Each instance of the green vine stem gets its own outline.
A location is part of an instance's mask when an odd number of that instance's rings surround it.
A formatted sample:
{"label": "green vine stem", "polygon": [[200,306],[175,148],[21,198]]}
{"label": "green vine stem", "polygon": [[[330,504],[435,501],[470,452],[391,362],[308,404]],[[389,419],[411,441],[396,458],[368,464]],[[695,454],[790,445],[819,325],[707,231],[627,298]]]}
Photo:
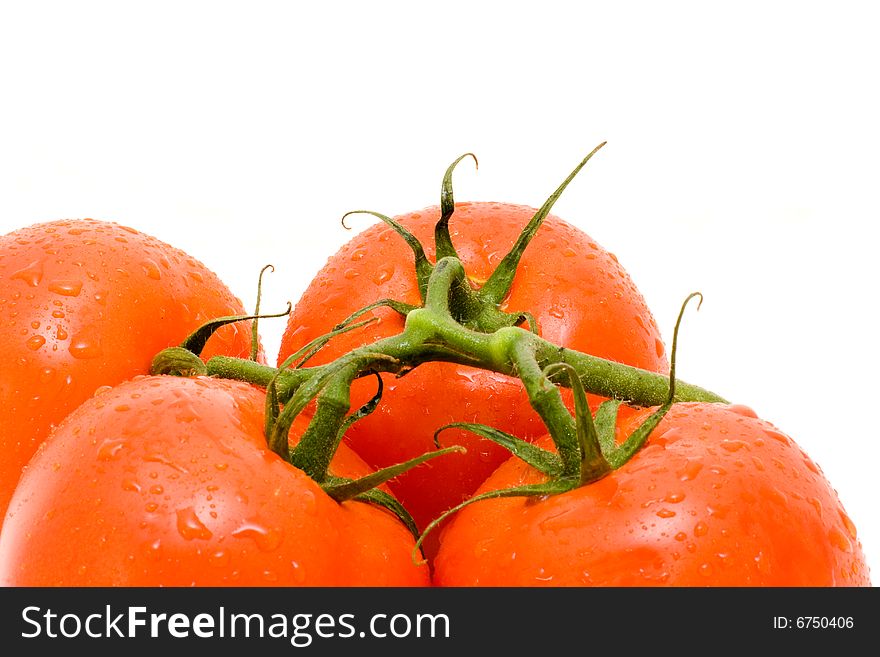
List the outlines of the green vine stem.
{"label": "green vine stem", "polygon": [[[612,432],[619,404],[666,409],[674,402],[693,401],[727,403],[718,393],[675,379],[674,358],[669,376],[586,354],[545,340],[536,333],[534,318],[526,311],[508,313],[499,308],[508,292],[522,254],[561,193],[605,142],[588,154],[537,211],[511,249],[481,288],[470,281],[452,243],[448,227],[454,208],[451,180],[454,167],[470,153],[460,157],[446,170],[441,191],[441,217],[435,229],[436,262],[432,264],[418,240],[399,222],[378,212],[360,210],[385,222],[411,247],[422,306],[414,306],[390,299],[381,299],[345,318],[329,333],[310,342],[277,369],[249,359],[215,356],[203,364],[197,355],[212,332],[227,322],[272,315],[220,318],[201,327],[178,346],[159,353],[154,361],[153,373],[200,374],[249,382],[267,388],[266,438],[270,448],[321,484],[336,499],[369,499],[394,511],[412,528],[412,519],[376,486],[425,460],[462,448],[439,449],[356,481],[341,480],[329,472],[330,462],[347,427],[374,409],[382,396],[381,373],[400,376],[426,362],[439,361],[465,365],[519,378],[530,401],[557,444],[557,454],[539,454],[522,440],[487,427],[469,424],[466,428],[505,445],[553,478],[533,491],[548,495],[596,480],[626,462],[642,444],[662,413],[645,425],[628,445],[615,448]],[[344,354],[328,364],[309,366],[305,363],[335,335],[358,328],[371,320],[354,321],[378,306],[387,306],[406,318],[403,331]],[[374,375],[381,381],[374,400],[350,414],[350,389],[354,379]],[[314,402],[314,411],[296,446],[290,449],[288,433],[298,415]],[[608,399],[593,417],[586,402],[586,392]],[[575,404],[574,417],[563,402],[559,386],[572,388]]]}
{"label": "green vine stem", "polygon": [[[524,351],[531,352],[541,369],[553,364],[570,365],[586,392],[641,407],[663,404],[668,393],[670,380],[666,375],[630,366],[557,345],[524,328],[504,327],[490,334],[470,329],[457,322],[451,313],[449,301],[454,284],[462,280],[464,268],[456,258],[448,257],[438,262],[429,280],[428,295],[430,303],[408,312],[404,329],[401,333],[360,348],[343,357],[361,361],[356,378],[377,371],[401,374],[427,361],[454,362],[519,377],[513,354]],[[233,357],[215,356],[207,361],[207,374],[214,376],[243,380],[266,387],[275,377],[279,400],[287,400],[308,381],[320,379],[329,368],[338,367],[338,363],[279,371],[275,368]],[[702,387],[678,380],[675,385],[675,401],[727,402],[723,397]],[[571,387],[565,376],[552,379],[559,385]]]}

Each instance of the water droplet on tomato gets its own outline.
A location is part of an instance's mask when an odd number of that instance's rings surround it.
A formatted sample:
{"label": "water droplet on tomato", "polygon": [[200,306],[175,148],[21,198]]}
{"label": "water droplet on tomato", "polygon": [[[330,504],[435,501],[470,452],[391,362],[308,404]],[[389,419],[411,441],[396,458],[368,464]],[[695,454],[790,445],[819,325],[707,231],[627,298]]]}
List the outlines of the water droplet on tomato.
{"label": "water droplet on tomato", "polygon": [[857,539],[857,531],[855,525],[849,516],[841,509],[839,509],[838,512],[842,522],[850,538],[854,541]]}
{"label": "water droplet on tomato", "polygon": [[162,546],[160,538],[153,541],[143,544],[141,550],[142,554],[150,561],[157,562],[162,558]]}
{"label": "water droplet on tomato", "polygon": [[758,416],[756,412],[748,406],[740,404],[735,404],[728,406],[728,410],[734,413],[745,417],[758,418]]}
{"label": "water droplet on tomato", "polygon": [[300,496],[302,504],[302,511],[309,515],[315,515],[317,511],[316,495],[310,490],[303,490]]}
{"label": "water droplet on tomato", "polygon": [[209,565],[220,568],[227,566],[230,560],[230,556],[226,551],[221,549],[209,554],[208,559]]}
{"label": "water droplet on tomato", "polygon": [[102,442],[97,451],[97,459],[104,461],[111,461],[123,447],[127,444],[125,439],[118,438],[116,439],[107,439]]}
{"label": "water droplet on tomato", "polygon": [[552,316],[558,318],[564,318],[565,314],[564,310],[557,306],[552,306],[548,309],[548,313]]}
{"label": "water droplet on tomato", "polygon": [[234,537],[253,540],[259,548],[264,551],[271,551],[277,548],[281,544],[283,537],[281,530],[277,529],[269,528],[257,522],[246,522],[230,534]]}
{"label": "water droplet on tomato", "polygon": [[210,539],[213,535],[206,525],[201,521],[192,507],[187,507],[182,509],[178,509],[176,513],[177,517],[177,529],[179,533],[184,539],[189,540],[199,539],[204,540]]}
{"label": "water droplet on tomato", "polygon": [[49,283],[48,288],[52,292],[64,296],[77,297],[80,293],[83,285],[82,281],[72,280],[56,280]]}
{"label": "water droplet on tomato", "polygon": [[147,277],[153,280],[161,280],[161,272],[157,263],[150,259],[147,259],[140,263],[142,270]]}
{"label": "water droplet on tomato", "polygon": [[778,431],[772,430],[765,430],[764,433],[769,437],[783,444],[784,445],[789,446],[791,441],[787,436]]}
{"label": "water droplet on tomato", "polygon": [[353,280],[359,276],[359,272],[353,268],[349,268],[343,273],[343,277],[347,280]]}
{"label": "water droplet on tomato", "polygon": [[72,338],[68,351],[74,358],[81,359],[90,359],[97,358],[103,355],[103,350],[99,339],[89,329],[78,334]]}
{"label": "water droplet on tomato", "polygon": [[661,339],[655,337],[655,352],[658,358],[663,358],[665,351],[665,347]]}
{"label": "water droplet on tomato", "polygon": [[122,483],[123,490],[130,492],[141,492],[142,488],[138,482],[132,479],[125,479]]}
{"label": "water droplet on tomato", "polygon": [[306,575],[305,568],[300,564],[296,561],[291,561],[291,566],[293,582],[297,584],[301,584],[305,581]]}
{"label": "water droplet on tomato", "polygon": [[806,454],[802,454],[804,463],[809,470],[815,474],[820,475],[820,471],[818,467]]}
{"label": "water droplet on tomato", "polygon": [[708,525],[702,521],[698,521],[693,530],[694,536],[699,537],[705,536],[708,533],[709,529]]}
{"label": "water droplet on tomato", "polygon": [[43,262],[38,260],[31,263],[25,267],[15,272],[11,276],[11,278],[21,280],[31,287],[37,287],[42,279],[43,273]]}
{"label": "water droplet on tomato", "polygon": [[736,440],[730,440],[724,439],[720,444],[721,447],[727,451],[732,453],[738,451],[747,445],[744,441]]}
{"label": "water droplet on tomato", "polygon": [[687,460],[684,466],[677,471],[677,476],[680,481],[690,481],[696,478],[703,467],[703,463],[698,461],[693,461]]}
{"label": "water droplet on tomato", "polygon": [[829,540],[833,546],[842,551],[848,553],[852,551],[852,545],[849,539],[841,532],[836,528],[831,528],[828,533]]}
{"label": "water droplet on tomato", "polygon": [[676,512],[666,508],[663,508],[659,510],[654,514],[661,518],[671,518],[676,516]]}
{"label": "water droplet on tomato", "polygon": [[35,351],[39,349],[44,345],[46,341],[44,337],[39,335],[34,335],[26,341],[26,345],[30,350]]}
{"label": "water droplet on tomato", "polygon": [[395,271],[395,267],[393,263],[388,263],[379,268],[374,274],[372,280],[376,285],[380,285],[386,282],[392,278]]}

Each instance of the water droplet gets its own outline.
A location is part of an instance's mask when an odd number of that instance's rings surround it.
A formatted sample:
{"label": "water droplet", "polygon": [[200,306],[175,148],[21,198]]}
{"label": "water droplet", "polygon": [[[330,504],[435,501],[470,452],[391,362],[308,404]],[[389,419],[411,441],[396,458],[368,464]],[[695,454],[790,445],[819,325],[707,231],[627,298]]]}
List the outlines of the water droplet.
{"label": "water droplet", "polygon": [[780,505],[784,506],[788,504],[788,497],[782,491],[775,487],[771,487],[767,492],[767,496],[771,501]]}
{"label": "water droplet", "polygon": [[698,461],[692,461],[688,460],[683,467],[678,470],[676,474],[680,481],[689,481],[695,479],[703,467],[703,463]]}
{"label": "water droplet", "polygon": [[765,471],[765,467],[764,462],[760,458],[756,456],[752,456],[752,460],[753,464],[758,471]]}
{"label": "water droplet", "polygon": [[817,465],[805,454],[803,456],[803,461],[807,468],[815,474],[821,474],[819,469]]}
{"label": "water droplet", "polygon": [[82,281],[70,280],[57,280],[49,283],[48,288],[51,292],[64,296],[77,297],[80,293],[83,285]]}
{"label": "water droplet", "polygon": [[681,492],[673,492],[666,495],[663,499],[663,501],[673,504],[681,503],[685,498],[685,494]]}
{"label": "water droplet", "polygon": [[552,316],[558,318],[564,318],[565,314],[564,310],[557,306],[552,306],[548,309],[548,313]]}
{"label": "water droplet", "polygon": [[295,561],[291,561],[291,565],[292,575],[294,583],[298,584],[302,584],[305,580],[306,574],[305,569],[302,565]]}
{"label": "water droplet", "polygon": [[149,561],[158,562],[162,558],[161,551],[162,547],[160,538],[153,541],[142,545],[142,553]]}
{"label": "water droplet", "polygon": [[246,522],[230,534],[234,537],[239,538],[251,539],[257,544],[258,548],[264,551],[270,551],[275,549],[281,544],[283,537],[281,530],[266,527],[256,522]]}
{"label": "water droplet", "polygon": [[343,273],[343,277],[347,280],[353,280],[359,276],[359,272],[353,268],[349,268]]}
{"label": "water droplet", "polygon": [[149,492],[152,494],[158,495],[162,494],[164,491],[164,487],[158,484],[155,484],[150,487]]}
{"label": "water droplet", "polygon": [[676,516],[676,512],[666,508],[663,508],[659,510],[654,514],[661,518],[670,518]]}
{"label": "water droplet", "polygon": [[739,440],[730,440],[724,439],[720,444],[722,448],[729,452],[735,452],[746,446],[747,444],[746,442]]}
{"label": "water droplet", "polygon": [[107,439],[102,442],[97,451],[97,459],[104,461],[111,461],[116,455],[126,444],[125,439],[118,438],[120,439]]}
{"label": "water droplet", "polygon": [[674,537],[673,538],[677,541],[681,542],[687,539],[687,534],[684,532],[679,531],[681,532],[676,533]]}
{"label": "water droplet", "polygon": [[773,430],[765,430],[765,434],[769,437],[787,446],[790,445],[790,439],[785,435],[780,432]]}
{"label": "water droplet", "polygon": [[100,341],[92,331],[87,329],[83,332],[78,334],[72,338],[68,351],[74,358],[81,359],[90,359],[97,358],[103,355],[103,350]]}
{"label": "water droplet", "polygon": [[848,553],[852,551],[852,545],[849,539],[841,532],[837,528],[833,528],[829,531],[828,536],[831,544],[840,550]]}
{"label": "water droplet", "polygon": [[95,389],[93,396],[96,397],[109,391],[112,389],[112,386],[106,385],[102,385]]}
{"label": "water droplet", "polygon": [[44,345],[46,341],[44,337],[39,335],[34,335],[26,341],[26,346],[31,350],[35,351]]}
{"label": "water droplet", "polygon": [[141,487],[135,480],[129,479],[125,479],[122,483],[123,490],[131,492],[141,492]]}
{"label": "water droplet", "polygon": [[661,339],[655,337],[655,352],[658,358],[662,358],[665,353],[665,347]]}
{"label": "water droplet", "polygon": [[379,268],[373,275],[373,281],[376,285],[380,285],[391,279],[395,271],[395,267],[393,263],[388,263]]}
{"label": "water droplet", "polygon": [[740,404],[729,405],[728,410],[734,413],[745,417],[758,418],[758,416],[756,412],[748,406]]}
{"label": "water droplet", "polygon": [[303,506],[303,512],[309,515],[315,515],[317,508],[316,495],[310,490],[304,490],[300,496]]}
{"label": "water droplet", "polygon": [[227,566],[230,560],[230,556],[226,551],[221,549],[216,551],[209,555],[208,560],[210,564],[215,567],[223,567]]}
{"label": "water droplet", "polygon": [[848,534],[854,542],[857,538],[857,531],[855,525],[849,516],[841,509],[839,509],[838,512],[842,522]]}
{"label": "water droplet", "polygon": [[145,259],[140,265],[145,275],[152,280],[161,280],[161,271],[157,263],[150,259]]}
{"label": "water droplet", "polygon": [[187,540],[199,539],[206,540],[210,539],[213,535],[206,525],[201,521],[192,507],[187,507],[182,509],[177,509],[177,527],[178,531],[183,538]]}
{"label": "water droplet", "polygon": [[24,268],[12,273],[11,278],[21,280],[31,287],[37,287],[42,279],[43,273],[43,265],[41,261],[34,261]]}
{"label": "water droplet", "polygon": [[707,524],[703,521],[699,521],[695,526],[693,532],[695,536],[700,537],[705,536],[708,532],[709,528]]}

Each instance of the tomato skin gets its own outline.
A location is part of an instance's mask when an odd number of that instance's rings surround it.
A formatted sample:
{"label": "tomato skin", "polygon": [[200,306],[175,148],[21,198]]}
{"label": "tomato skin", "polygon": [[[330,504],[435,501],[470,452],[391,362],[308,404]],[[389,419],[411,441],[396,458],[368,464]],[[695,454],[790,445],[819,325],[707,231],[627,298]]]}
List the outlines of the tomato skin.
{"label": "tomato skin", "polygon": [[[263,433],[264,391],[244,383],[205,377],[187,378],[139,377],[95,396],[67,417],[43,444],[26,469],[12,499],[0,540],[0,584],[8,586],[329,586],[428,585],[427,568],[414,565],[411,554],[415,539],[397,518],[381,508],[361,502],[335,503],[313,480],[268,450]],[[370,472],[366,465],[344,445],[331,466],[337,475],[355,477]]]}
{"label": "tomato skin", "polygon": [[[23,468],[49,430],[101,386],[113,385],[138,374],[147,374],[153,356],[163,348],[180,343],[190,332],[209,319],[244,313],[242,304],[212,271],[185,253],[153,237],[112,222],[87,219],[52,221],[23,228],[0,237],[0,315],[4,322],[0,337],[0,425],[0,519]],[[248,356],[250,348],[250,332],[243,326],[222,327],[208,342],[203,355]]]}
{"label": "tomato skin", "polygon": [[[668,366],[658,328],[640,293],[615,257],[578,229],[550,214],[524,253],[510,293],[502,307],[508,311],[529,311],[536,318],[542,337],[562,345],[653,371],[667,372]],[[546,429],[531,407],[519,381],[500,374],[447,363],[426,363],[401,378],[386,377],[383,401],[372,415],[354,425],[345,436],[349,444],[374,467],[387,466],[435,449],[432,436],[438,427],[454,421],[481,422],[525,438],[540,436]],[[402,239],[382,223],[363,230],[333,256],[310,284],[291,314],[281,344],[278,363],[355,311],[379,299],[390,298],[420,306],[412,253]],[[443,445],[462,444],[468,453],[444,456],[391,481],[392,488],[422,528],[446,509],[464,500],[507,456],[507,452],[491,442],[461,431],[447,431],[440,437]],[[453,242],[471,280],[480,285],[488,278],[536,210],[519,204],[458,203],[450,224]],[[335,338],[310,362],[318,365],[351,349],[403,331],[403,318],[386,308],[372,312],[381,321]],[[432,207],[395,218],[418,238],[433,261],[433,232],[440,208]],[[352,403],[365,402],[376,388],[372,382],[357,382]]]}
{"label": "tomato skin", "polygon": [[[444,530],[435,564],[434,583],[444,586],[870,586],[869,573],[854,526],[825,476],[793,440],[743,407],[692,403],[675,405],[632,460],[603,479],[570,492],[538,501],[519,498],[481,501],[460,511]],[[539,472],[512,458],[490,476],[481,490],[498,489],[540,480]],[[649,409],[622,422],[621,433],[625,437],[650,413]]]}

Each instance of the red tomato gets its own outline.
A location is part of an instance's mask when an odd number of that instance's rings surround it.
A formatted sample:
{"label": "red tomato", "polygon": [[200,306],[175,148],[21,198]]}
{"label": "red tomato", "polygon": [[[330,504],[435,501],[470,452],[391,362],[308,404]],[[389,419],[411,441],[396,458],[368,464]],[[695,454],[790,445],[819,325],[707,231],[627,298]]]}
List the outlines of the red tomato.
{"label": "red tomato", "polygon": [[[647,445],[622,467],[594,483],[545,499],[506,498],[481,501],[461,510],[445,528],[435,563],[435,585],[445,586],[870,586],[869,573],[855,528],[825,476],[793,440],[743,407],[689,403],[674,405],[649,438]],[[482,486],[480,492],[540,481],[542,475],[516,458],[502,465]],[[651,412],[646,410],[622,422],[621,435],[626,436]]]}
{"label": "red tomato", "polygon": [[[0,337],[0,424],[3,428],[0,437],[0,519],[4,513],[22,469],[50,429],[101,386],[113,385],[138,374],[147,374],[152,357],[163,348],[177,344],[202,323],[221,316],[244,314],[242,304],[210,270],[183,252],[141,232],[113,223],[88,219],[55,221],[27,227],[0,237],[0,314],[4,321]],[[203,354],[249,355],[251,333],[243,327],[226,326],[210,339]]]}
{"label": "red tomato", "polygon": [[[264,435],[265,392],[246,383],[205,377],[191,378],[141,376],[93,397],[65,419],[47,439],[27,467],[13,496],[0,541],[0,584],[16,586],[270,586],[404,586],[429,584],[427,569],[412,562],[413,536],[397,518],[382,508],[363,502],[336,503],[313,480],[268,449]],[[335,475],[356,478],[370,472],[363,462],[343,446],[331,466]]]}
{"label": "red tomato", "polygon": [[[536,318],[541,335],[552,342],[595,355],[654,371],[665,372],[669,369],[659,331],[642,297],[616,258],[578,229],[550,214],[524,253],[508,297],[501,306],[508,311],[530,311]],[[383,401],[372,415],[354,425],[345,436],[350,445],[374,467],[384,467],[434,449],[433,434],[439,426],[455,421],[485,423],[526,439],[547,432],[516,379],[464,366],[437,362],[421,365],[401,379],[386,377]],[[298,301],[283,335],[278,363],[358,309],[386,297],[416,305],[421,305],[410,247],[384,223],[362,231],[329,260]],[[468,454],[444,456],[392,480],[391,487],[421,528],[443,511],[465,499],[509,455],[503,448],[466,432],[450,431],[443,434],[443,444],[464,444]],[[471,281],[478,285],[486,280],[536,211],[530,207],[497,203],[458,203],[450,224],[452,238]],[[321,364],[352,349],[403,330],[403,318],[388,309],[372,311],[381,321],[333,339],[310,363]],[[433,233],[440,209],[434,207],[395,218],[422,242],[433,260]],[[355,385],[353,405],[361,403],[374,393],[372,382]],[[425,552],[433,549],[430,536]]]}

